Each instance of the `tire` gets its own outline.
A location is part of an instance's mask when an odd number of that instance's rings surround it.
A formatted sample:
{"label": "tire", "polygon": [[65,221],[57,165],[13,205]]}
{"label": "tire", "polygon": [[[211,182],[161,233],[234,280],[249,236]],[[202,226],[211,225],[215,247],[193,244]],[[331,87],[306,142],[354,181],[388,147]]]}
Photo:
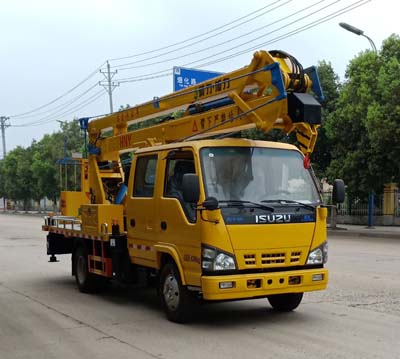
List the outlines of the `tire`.
{"label": "tire", "polygon": [[274,309],[274,310],[282,312],[288,312],[292,311],[297,308],[300,304],[302,300],[303,296],[303,293],[290,293],[288,294],[281,294],[268,296],[268,300],[270,304]]}
{"label": "tire", "polygon": [[189,292],[186,287],[183,287],[179,271],[175,263],[168,262],[164,266],[161,271],[159,286],[159,292],[161,304],[168,320],[177,323],[186,323],[192,318],[195,307],[195,299],[193,293]]}
{"label": "tire", "polygon": [[74,268],[75,278],[79,291],[86,293],[91,293],[99,291],[105,288],[107,283],[107,279],[89,272],[88,267],[88,254],[85,248],[81,245],[75,249],[74,258]]}

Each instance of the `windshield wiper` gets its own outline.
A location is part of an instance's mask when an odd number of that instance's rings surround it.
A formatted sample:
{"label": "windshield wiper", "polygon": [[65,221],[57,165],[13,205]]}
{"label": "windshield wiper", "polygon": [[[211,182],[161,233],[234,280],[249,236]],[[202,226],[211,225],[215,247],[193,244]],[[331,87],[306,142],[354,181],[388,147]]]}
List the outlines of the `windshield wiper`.
{"label": "windshield wiper", "polygon": [[274,208],[263,204],[250,201],[238,200],[222,200],[217,202],[221,203],[225,203],[229,205],[230,206],[234,206],[245,207],[245,205],[250,205],[257,208],[260,208],[271,211],[272,213],[274,210]]}
{"label": "windshield wiper", "polygon": [[266,203],[274,203],[287,204],[285,203],[292,204],[296,204],[313,211],[315,210],[315,207],[311,205],[303,203],[303,202],[293,200],[281,199],[273,199],[269,200],[263,200],[259,202]]}

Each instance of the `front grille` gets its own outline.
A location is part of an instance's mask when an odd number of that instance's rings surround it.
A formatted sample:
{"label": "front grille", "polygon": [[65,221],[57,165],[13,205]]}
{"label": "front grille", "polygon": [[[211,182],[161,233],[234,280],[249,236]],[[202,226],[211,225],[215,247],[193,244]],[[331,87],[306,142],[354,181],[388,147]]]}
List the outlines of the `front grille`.
{"label": "front grille", "polygon": [[262,261],[260,262],[264,265],[276,264],[285,263],[285,253],[269,253],[267,254],[263,254],[261,255]]}
{"label": "front grille", "polygon": [[256,255],[254,254],[245,254],[244,256],[244,260],[245,264],[249,266],[253,266],[256,265]]}
{"label": "front grille", "polygon": [[301,253],[300,251],[295,251],[291,253],[291,257],[290,260],[291,264],[296,264],[300,263]]}
{"label": "front grille", "polygon": [[281,252],[259,253],[249,253],[243,254],[243,262],[246,268],[264,268],[288,265],[293,265],[300,264],[302,252],[301,251]]}

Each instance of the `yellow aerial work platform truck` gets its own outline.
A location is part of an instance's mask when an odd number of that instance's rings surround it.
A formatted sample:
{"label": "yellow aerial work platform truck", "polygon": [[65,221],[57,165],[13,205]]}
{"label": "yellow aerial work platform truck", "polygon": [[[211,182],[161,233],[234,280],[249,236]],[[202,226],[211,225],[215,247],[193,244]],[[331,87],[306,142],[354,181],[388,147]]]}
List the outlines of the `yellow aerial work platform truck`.
{"label": "yellow aerial work platform truck", "polygon": [[[327,259],[326,207],[322,202],[319,187],[310,165],[310,155],[314,147],[321,118],[320,104],[309,92],[322,96],[315,67],[304,69],[294,57],[281,51],[258,51],[248,66],[140,105],[97,119],[81,119],[81,126],[88,134],[88,158],[81,160],[81,192],[66,191],[61,193],[61,216],[47,216],[42,230],[47,231],[47,252],[55,262],[57,254],[72,254],[72,271],[81,292],[95,291],[104,287],[110,279],[132,284],[144,279],[157,284],[160,301],[168,319],[177,322],[187,322],[199,301],[221,301],[266,297],[275,310],[291,311],[300,304],[304,292],[326,289],[329,274],[324,265]],[[233,134],[255,127],[265,132],[278,128],[287,133],[296,132],[298,147],[288,144],[237,138]],[[334,187],[334,202],[341,202],[344,196],[344,184],[338,179]],[[129,166],[122,165],[121,154],[130,152]],[[176,119],[171,114],[179,112],[184,115]],[[128,126],[141,123],[132,131]]]}

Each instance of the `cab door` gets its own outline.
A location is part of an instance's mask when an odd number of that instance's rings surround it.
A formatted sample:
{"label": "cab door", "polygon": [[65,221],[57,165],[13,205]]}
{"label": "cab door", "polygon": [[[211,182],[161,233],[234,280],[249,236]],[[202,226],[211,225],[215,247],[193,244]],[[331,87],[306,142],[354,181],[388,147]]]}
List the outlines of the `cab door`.
{"label": "cab door", "polygon": [[192,150],[181,149],[180,151],[173,150],[162,154],[163,165],[159,169],[164,172],[164,184],[159,203],[158,215],[159,229],[158,240],[175,248],[179,255],[181,263],[184,269],[187,284],[195,286],[200,286],[201,271],[201,234],[200,227],[201,223],[197,213],[193,205],[184,201],[182,193],[182,179],[185,173],[199,173],[198,166],[195,161]]}
{"label": "cab door", "polygon": [[135,158],[131,171],[126,208],[126,223],[128,235],[128,244],[129,254],[133,263],[152,267],[156,267],[156,258],[154,249],[154,245],[157,236],[156,233],[158,231],[155,213],[157,209],[155,195],[156,197],[156,179],[159,162],[159,157],[157,153],[141,154]]}

